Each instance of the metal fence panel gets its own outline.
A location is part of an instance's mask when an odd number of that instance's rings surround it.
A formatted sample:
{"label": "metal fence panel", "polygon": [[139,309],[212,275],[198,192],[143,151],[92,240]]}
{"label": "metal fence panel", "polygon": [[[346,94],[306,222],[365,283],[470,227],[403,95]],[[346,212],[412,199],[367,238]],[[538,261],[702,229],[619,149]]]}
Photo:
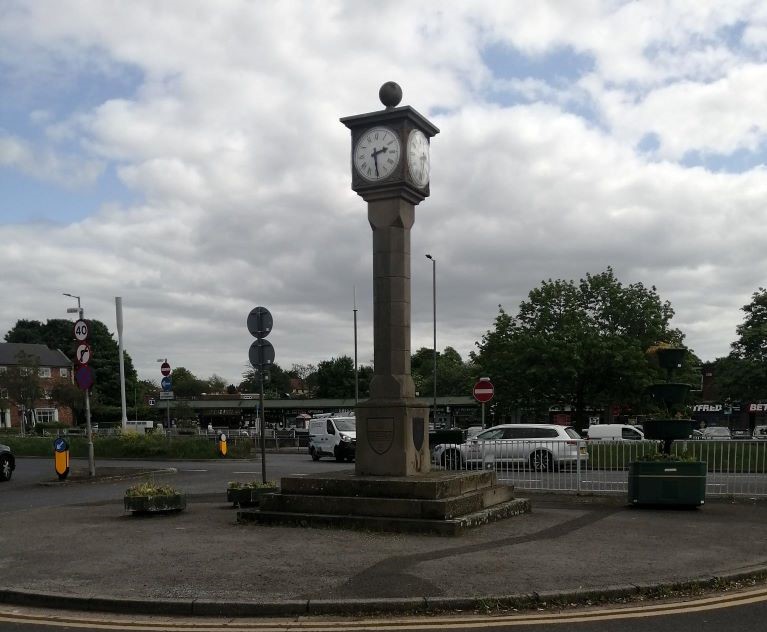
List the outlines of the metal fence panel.
{"label": "metal fence panel", "polygon": [[[654,441],[630,441],[540,440],[517,440],[480,441],[439,447],[434,452],[435,466],[447,469],[495,469],[500,481],[508,482],[521,490],[555,491],[612,494],[627,493],[627,481],[628,463],[659,451],[661,443]],[[707,496],[767,496],[767,441],[692,441],[675,441],[672,452],[681,456],[690,457],[707,463]]]}

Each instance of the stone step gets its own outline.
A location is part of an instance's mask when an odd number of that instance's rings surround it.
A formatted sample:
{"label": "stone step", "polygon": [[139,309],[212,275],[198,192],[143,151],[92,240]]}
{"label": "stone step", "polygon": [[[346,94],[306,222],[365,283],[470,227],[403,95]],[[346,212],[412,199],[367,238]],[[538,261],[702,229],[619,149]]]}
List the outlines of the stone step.
{"label": "stone step", "polygon": [[255,523],[265,525],[274,525],[312,527],[326,527],[393,532],[430,534],[446,536],[458,536],[470,529],[499,520],[530,512],[530,502],[526,499],[512,499],[481,510],[455,518],[444,520],[371,516],[360,516],[291,512],[266,511],[261,509],[242,510],[237,512],[237,522],[242,523]]}
{"label": "stone step", "polygon": [[473,491],[490,488],[496,485],[497,479],[495,471],[451,471],[437,471],[429,472],[423,475],[407,477],[379,476],[361,476],[349,471],[333,472],[302,477],[288,477],[281,479],[281,489],[283,493],[303,495],[376,497],[431,500],[436,500],[460,496]]}
{"label": "stone step", "polygon": [[513,486],[497,485],[498,486],[472,491],[455,497],[435,500],[350,496],[326,496],[286,493],[285,491],[262,496],[260,506],[263,511],[272,512],[322,514],[430,519],[441,520],[457,518],[513,499]]}

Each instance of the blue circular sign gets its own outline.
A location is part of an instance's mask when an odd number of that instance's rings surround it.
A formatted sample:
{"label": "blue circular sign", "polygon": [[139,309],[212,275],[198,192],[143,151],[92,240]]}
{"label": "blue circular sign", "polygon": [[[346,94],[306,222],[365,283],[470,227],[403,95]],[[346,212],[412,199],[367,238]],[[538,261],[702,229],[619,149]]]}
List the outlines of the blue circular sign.
{"label": "blue circular sign", "polygon": [[66,452],[69,448],[67,441],[63,437],[58,437],[54,442],[54,448],[56,452]]}
{"label": "blue circular sign", "polygon": [[171,377],[167,376],[162,378],[161,383],[162,390],[166,392],[171,391],[172,387],[172,382]]}

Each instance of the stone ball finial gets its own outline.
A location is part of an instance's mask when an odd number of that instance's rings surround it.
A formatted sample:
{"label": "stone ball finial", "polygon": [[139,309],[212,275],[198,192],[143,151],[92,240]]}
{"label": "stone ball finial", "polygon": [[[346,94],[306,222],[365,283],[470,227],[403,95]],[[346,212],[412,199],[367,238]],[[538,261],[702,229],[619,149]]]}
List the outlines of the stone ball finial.
{"label": "stone ball finial", "polygon": [[386,108],[394,108],[399,104],[402,98],[402,88],[395,82],[389,81],[384,83],[379,90],[379,99]]}

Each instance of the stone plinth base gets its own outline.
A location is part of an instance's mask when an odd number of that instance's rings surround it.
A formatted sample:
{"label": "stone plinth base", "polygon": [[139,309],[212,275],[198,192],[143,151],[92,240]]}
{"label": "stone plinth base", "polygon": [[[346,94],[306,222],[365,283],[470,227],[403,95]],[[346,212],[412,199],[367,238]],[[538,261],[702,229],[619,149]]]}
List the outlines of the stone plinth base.
{"label": "stone plinth base", "polygon": [[405,398],[396,400],[371,399],[357,406],[355,410],[356,420],[356,439],[355,469],[357,476],[420,476],[430,471],[430,454],[428,438],[428,409],[418,400]]}
{"label": "stone plinth base", "polygon": [[391,477],[359,476],[346,472],[329,473],[315,476],[282,478],[281,492],[263,497],[260,509],[238,511],[237,522],[366,529],[384,531],[427,533],[442,535],[459,535],[470,528],[530,511],[529,500],[513,498],[513,487],[497,483],[495,472],[433,472],[417,477]]}

